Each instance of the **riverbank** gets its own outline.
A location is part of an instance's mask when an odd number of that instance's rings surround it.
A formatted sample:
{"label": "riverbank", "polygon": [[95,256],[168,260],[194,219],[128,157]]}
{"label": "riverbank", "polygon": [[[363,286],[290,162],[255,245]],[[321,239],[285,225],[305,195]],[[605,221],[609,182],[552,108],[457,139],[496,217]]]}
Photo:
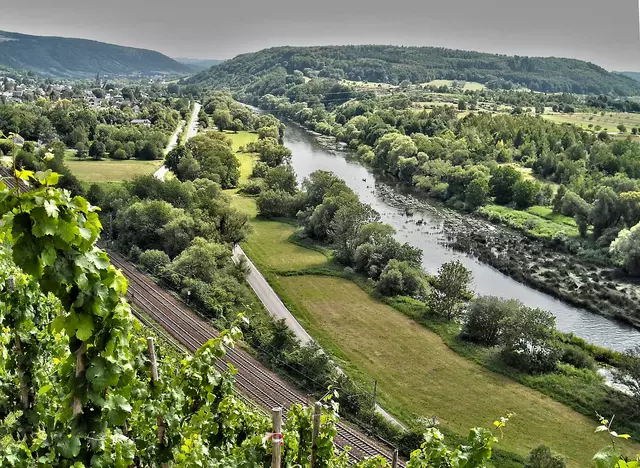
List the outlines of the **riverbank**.
{"label": "riverbank", "polygon": [[[582,260],[573,253],[551,247],[551,242],[544,242],[476,214],[455,210],[425,196],[412,187],[393,181],[390,177],[374,173],[371,168],[367,168],[367,175],[376,177],[372,184],[368,182],[367,188],[394,206],[402,207],[403,220],[392,224],[395,228],[399,222],[410,228],[411,234],[422,233],[427,236],[439,237],[438,242],[448,249],[454,249],[494,268],[517,282],[531,287],[540,292],[597,315],[618,321],[622,328],[629,327],[630,337],[640,339],[640,286],[617,275],[615,270]],[[513,294],[490,285],[478,284],[479,294],[491,294],[520,299],[526,304],[551,311],[559,319],[558,325],[561,330],[568,333],[574,332],[578,335],[601,346],[622,350],[631,347],[636,341],[619,336],[601,340],[598,334],[604,324],[601,320],[586,336],[570,327],[577,325],[574,320],[563,327],[562,316],[566,309],[550,303],[532,303],[527,301],[522,289]],[[322,135],[307,129],[297,123],[288,123],[289,127],[304,132],[326,151],[336,156],[344,157],[366,167],[362,162],[350,156],[345,144],[338,141],[333,137]],[[438,225],[429,222],[426,217],[436,215],[440,221]],[[296,164],[294,151],[294,167],[299,174],[301,166]],[[342,173],[338,175],[349,182],[348,178]],[[581,316],[581,326],[585,321]],[[362,201],[372,202],[371,198]],[[425,268],[432,273],[433,269]]]}

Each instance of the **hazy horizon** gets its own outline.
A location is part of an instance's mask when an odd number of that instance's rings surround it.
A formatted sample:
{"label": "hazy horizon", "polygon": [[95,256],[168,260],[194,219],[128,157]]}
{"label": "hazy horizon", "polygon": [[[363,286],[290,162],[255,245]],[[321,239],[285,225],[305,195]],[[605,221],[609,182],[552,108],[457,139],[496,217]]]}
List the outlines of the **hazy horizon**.
{"label": "hazy horizon", "polygon": [[319,8],[305,6],[291,0],[275,0],[268,5],[242,1],[218,5],[200,0],[184,0],[179,4],[164,2],[150,5],[134,0],[114,0],[108,4],[75,0],[56,0],[56,7],[51,7],[48,0],[25,0],[19,4],[3,5],[0,30],[36,35],[71,37],[155,50],[171,57],[226,60],[241,54],[277,46],[347,45],[374,44],[441,47],[509,55],[575,58],[592,62],[609,70],[624,71],[640,71],[638,0],[614,0],[612,7],[600,8],[601,3],[594,0],[540,0],[533,2],[518,0],[453,0],[445,4],[429,0],[415,3],[411,0],[378,3],[347,0],[328,0]]}

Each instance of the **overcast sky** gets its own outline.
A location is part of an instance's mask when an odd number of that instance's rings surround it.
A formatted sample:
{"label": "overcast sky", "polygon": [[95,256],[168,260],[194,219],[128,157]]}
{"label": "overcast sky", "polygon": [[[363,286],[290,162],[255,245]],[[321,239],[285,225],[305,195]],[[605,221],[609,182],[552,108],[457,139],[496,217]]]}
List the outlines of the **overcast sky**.
{"label": "overcast sky", "polygon": [[278,45],[365,44],[430,45],[508,54],[573,57],[594,62],[608,69],[640,71],[639,22],[638,0],[300,0],[174,0],[0,0],[0,30],[42,35],[77,37],[157,50],[173,57],[209,58],[228,59],[238,54]]}

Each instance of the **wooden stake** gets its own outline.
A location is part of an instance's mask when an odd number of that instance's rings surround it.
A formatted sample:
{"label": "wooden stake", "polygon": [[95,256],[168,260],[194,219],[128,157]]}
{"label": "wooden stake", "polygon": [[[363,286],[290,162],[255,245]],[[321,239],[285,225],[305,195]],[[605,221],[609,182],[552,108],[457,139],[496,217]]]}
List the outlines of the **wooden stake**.
{"label": "wooden stake", "polygon": [[397,468],[398,464],[398,448],[394,449],[392,456],[392,468]]}
{"label": "wooden stake", "polygon": [[319,434],[320,425],[322,410],[322,402],[316,402],[314,406],[313,427],[312,437],[311,456],[311,462],[310,467],[315,468],[317,459],[317,438]]}
{"label": "wooden stake", "polygon": [[[20,385],[21,401],[22,406],[26,411],[29,407],[30,401],[30,394],[29,387],[27,384],[23,369],[21,363],[18,367],[18,373]],[[16,331],[15,340],[16,350],[19,357],[22,358],[24,355],[20,338]]]}
{"label": "wooden stake", "polygon": [[[159,382],[159,376],[154,341],[154,337],[148,337],[147,339],[149,356],[151,367],[151,374],[152,382]],[[158,415],[157,418],[157,423],[158,431],[157,429],[159,443],[162,447],[164,444],[165,437],[166,431],[166,427],[162,416]],[[168,463],[161,463],[161,468],[168,468]]]}
{"label": "wooden stake", "polygon": [[281,464],[281,445],[282,436],[281,432],[282,428],[282,407],[277,407],[272,409],[273,429],[273,433],[272,440],[273,444],[272,457],[272,468],[280,468]]}
{"label": "wooden stake", "polygon": [[148,336],[147,340],[148,344],[148,349],[151,366],[151,377],[153,382],[157,382],[159,379],[157,363],[154,342],[154,338]]}
{"label": "wooden stake", "polygon": [[[76,357],[76,377],[80,377],[84,375],[85,370],[84,357],[85,352],[86,354],[87,347],[86,343],[82,342],[81,346],[75,351]],[[79,396],[75,395],[73,401],[73,416],[76,416],[82,413],[82,403],[80,400]]]}

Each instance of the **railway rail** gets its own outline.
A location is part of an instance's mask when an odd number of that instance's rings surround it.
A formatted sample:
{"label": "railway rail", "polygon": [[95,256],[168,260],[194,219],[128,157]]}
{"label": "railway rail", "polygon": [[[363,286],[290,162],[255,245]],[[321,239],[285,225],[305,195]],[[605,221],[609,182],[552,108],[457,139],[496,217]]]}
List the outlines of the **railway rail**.
{"label": "railway rail", "polygon": [[[114,266],[120,268],[129,281],[128,296],[132,303],[158,324],[174,339],[189,351],[194,352],[208,340],[219,335],[210,324],[158,285],[118,253],[108,250],[109,255]],[[225,371],[229,362],[238,370],[235,379],[239,391],[255,403],[264,408],[282,407],[287,409],[294,403],[308,404],[308,398],[279,376],[267,369],[246,351],[238,348],[228,348],[226,357],[217,366]],[[356,461],[369,456],[382,456],[390,461],[391,449],[380,444],[345,422],[341,420],[338,424],[338,433],[335,439],[336,445],[341,450],[348,446],[353,449],[348,453],[351,460]],[[399,461],[399,466],[405,465]]]}

